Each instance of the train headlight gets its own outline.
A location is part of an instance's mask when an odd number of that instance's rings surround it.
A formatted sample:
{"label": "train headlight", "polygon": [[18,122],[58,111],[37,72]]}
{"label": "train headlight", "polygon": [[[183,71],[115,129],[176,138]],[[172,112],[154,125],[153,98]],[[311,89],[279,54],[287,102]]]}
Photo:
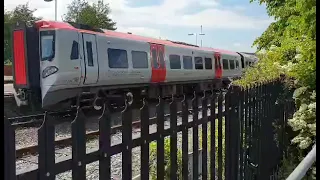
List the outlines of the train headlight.
{"label": "train headlight", "polygon": [[58,68],[54,66],[50,66],[46,68],[45,68],[42,73],[42,77],[45,78],[57,72],[58,70]]}

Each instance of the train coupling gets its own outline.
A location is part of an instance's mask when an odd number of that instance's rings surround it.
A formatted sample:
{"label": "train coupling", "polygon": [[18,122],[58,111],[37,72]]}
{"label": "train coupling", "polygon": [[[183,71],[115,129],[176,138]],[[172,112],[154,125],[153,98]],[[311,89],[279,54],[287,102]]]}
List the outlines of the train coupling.
{"label": "train coupling", "polygon": [[28,104],[28,100],[26,91],[22,89],[18,89],[16,92],[16,89],[13,93],[16,103],[18,107],[25,106],[29,105]]}

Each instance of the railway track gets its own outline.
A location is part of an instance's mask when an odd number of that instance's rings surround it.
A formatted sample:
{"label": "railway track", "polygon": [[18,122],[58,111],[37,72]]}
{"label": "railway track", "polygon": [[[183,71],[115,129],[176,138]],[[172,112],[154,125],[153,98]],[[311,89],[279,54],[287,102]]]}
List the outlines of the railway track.
{"label": "railway track", "polygon": [[[22,127],[40,127],[43,122],[44,117],[44,113],[40,113],[38,114],[28,115],[24,116],[20,116],[8,118],[12,124],[12,125],[16,130]],[[64,112],[53,112],[49,113],[52,117],[57,117],[54,124],[58,125],[65,122],[70,123],[74,118],[76,114],[76,110],[72,110]],[[23,146],[19,148],[17,146],[16,155],[17,159],[24,157],[28,155],[36,155],[38,152],[38,147],[37,143],[33,145]],[[72,140],[70,131],[68,132],[66,137],[55,140],[55,145],[56,149],[61,149],[65,147],[71,146]],[[98,128],[95,128],[95,130],[87,131],[86,138],[87,141],[98,138],[99,134]],[[111,129],[111,133],[114,134],[122,130],[122,126],[118,124],[114,124]],[[133,120],[132,126],[134,131],[139,130],[140,126],[140,120]],[[150,125],[156,124],[156,114],[149,116]],[[179,106],[180,103],[178,103],[178,110],[177,114],[179,119],[182,112]],[[202,110],[201,103],[201,97],[198,103],[201,106],[197,107],[200,114]],[[192,114],[191,103],[192,102],[188,102],[189,106],[189,115]],[[120,107],[114,107],[118,113],[124,109]],[[155,104],[149,104],[151,109],[153,105],[153,110],[155,114]],[[167,113],[169,109],[168,104],[165,102],[165,110],[167,107]],[[170,114],[165,114],[165,118],[169,118]],[[187,101],[191,101],[191,98],[187,98]],[[212,106],[208,103],[208,109]],[[37,133],[37,129],[34,129],[34,132]],[[181,101],[177,99],[177,102]],[[22,133],[20,136],[24,134]],[[217,108],[216,111],[217,114]],[[37,136],[36,137],[37,140]]]}
{"label": "railway track", "polygon": [[[16,155],[17,158],[21,158],[27,155],[36,155],[38,152],[38,147],[37,145],[33,145],[31,146],[25,147],[18,149],[17,148]],[[58,140],[55,141],[55,147],[59,149],[66,147],[71,146],[72,141],[72,137],[67,137],[69,138],[65,138]],[[99,134],[99,130],[95,130],[97,131],[92,131],[87,133],[86,136],[86,141],[90,141],[90,140],[98,138]],[[115,125],[111,127],[111,134],[114,134],[120,131],[122,131],[122,125]],[[140,128],[140,121],[133,121],[132,124],[133,131],[141,129]],[[149,118],[150,123],[149,124],[149,125],[153,125],[156,124],[157,120],[156,116]],[[181,116],[182,110],[177,112],[178,118],[182,117]],[[199,106],[198,111],[200,114],[202,111],[202,106]],[[165,114],[164,116],[165,118],[169,118],[170,116],[170,114]],[[192,109],[189,109],[189,115],[192,115]],[[208,105],[208,112],[209,111],[210,105]],[[167,121],[168,121],[168,119],[164,120]],[[216,108],[216,112],[217,114],[217,110]]]}

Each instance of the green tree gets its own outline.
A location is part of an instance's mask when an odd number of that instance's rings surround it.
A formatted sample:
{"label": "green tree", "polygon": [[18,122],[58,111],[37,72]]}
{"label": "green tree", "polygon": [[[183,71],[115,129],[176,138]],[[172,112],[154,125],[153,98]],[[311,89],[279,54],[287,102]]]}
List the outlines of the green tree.
{"label": "green tree", "polygon": [[264,49],[269,51],[272,46],[276,47],[273,51],[279,56],[274,61],[279,62],[281,66],[290,64],[291,68],[288,72],[288,75],[292,76],[297,79],[298,86],[306,86],[311,89],[315,89],[316,81],[316,0],[307,0],[303,1],[295,0],[289,0],[285,1],[281,0],[250,0],[253,1],[258,1],[266,4],[268,14],[274,17],[276,21],[272,23],[260,37],[256,39],[254,43],[258,48],[258,50]]}
{"label": "green tree", "polygon": [[37,10],[35,9],[30,9],[30,8],[28,3],[25,4],[23,4],[19,5],[11,11],[5,10],[4,13],[4,61],[11,61],[12,59],[12,45],[11,41],[12,37],[12,25],[18,21],[28,22],[33,22],[38,20],[42,18],[36,17],[32,14]]}
{"label": "green tree", "polygon": [[109,4],[105,4],[102,0],[99,0],[97,3],[93,3],[91,6],[88,2],[84,0],[74,0],[68,5],[67,9],[68,9],[67,13],[64,17],[64,20],[67,21],[71,22],[75,22],[88,25],[95,28],[99,28],[112,30],[116,30],[116,23],[111,20],[108,16],[110,12]]}
{"label": "green tree", "polygon": [[[258,46],[259,63],[245,72],[245,76],[237,83],[243,85],[247,85],[253,82],[259,82],[276,78],[285,73],[286,77],[293,78],[295,91],[293,97],[295,99],[297,111],[292,118],[288,122],[294,133],[289,149],[290,153],[290,157],[299,157],[286,160],[282,168],[283,178],[290,174],[297,165],[307,153],[311,150],[312,146],[315,142],[316,136],[316,116],[315,111],[316,103],[315,99],[316,95],[315,91],[316,83],[316,0],[249,0],[252,2],[257,2],[266,4],[267,11],[270,16],[274,17],[275,22],[271,23],[264,33],[254,41],[253,45]],[[314,166],[312,172],[315,178],[315,168]]]}

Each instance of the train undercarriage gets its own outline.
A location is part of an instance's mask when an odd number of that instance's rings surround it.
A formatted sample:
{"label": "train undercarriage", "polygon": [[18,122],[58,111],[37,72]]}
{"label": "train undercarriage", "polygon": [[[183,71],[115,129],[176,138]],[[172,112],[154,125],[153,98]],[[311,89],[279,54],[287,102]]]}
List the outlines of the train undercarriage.
{"label": "train undercarriage", "polygon": [[15,98],[16,102],[21,109],[25,111],[41,112],[46,111],[52,111],[57,112],[75,109],[79,107],[86,110],[86,112],[101,111],[104,102],[108,102],[115,110],[125,106],[125,99],[129,103],[132,108],[141,108],[143,105],[143,98],[150,100],[158,101],[158,97],[162,97],[164,99],[171,99],[172,96],[179,97],[185,96],[188,97],[192,97],[195,93],[203,95],[204,92],[209,94],[215,91],[228,88],[231,81],[218,79],[214,80],[209,80],[200,82],[198,81],[194,82],[174,83],[141,85],[136,87],[120,87],[116,88],[104,87],[97,87],[83,88],[81,93],[50,106],[46,107],[42,107],[42,103],[40,91],[21,90],[15,94]]}

